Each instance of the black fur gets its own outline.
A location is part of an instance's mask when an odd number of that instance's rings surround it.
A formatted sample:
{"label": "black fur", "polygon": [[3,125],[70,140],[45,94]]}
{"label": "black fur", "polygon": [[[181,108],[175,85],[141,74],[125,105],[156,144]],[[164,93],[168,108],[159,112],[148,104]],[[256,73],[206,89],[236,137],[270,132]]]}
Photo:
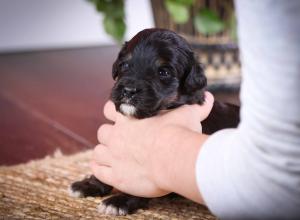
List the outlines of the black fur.
{"label": "black fur", "polygon": [[[127,103],[136,107],[136,111],[133,117],[140,118],[150,117],[156,115],[159,110],[173,108],[185,104],[190,104],[195,103],[202,104],[204,100],[204,90],[206,86],[206,79],[203,69],[197,60],[192,50],[186,41],[174,32],[160,29],[147,29],[140,32],[130,41],[125,43],[119,54],[118,58],[113,65],[113,78],[117,80],[112,90],[111,97],[116,106],[117,110],[122,112],[119,106],[123,103]],[[136,91],[132,97],[124,97],[124,87],[134,88]]]}
{"label": "black fur", "polygon": [[[117,59],[113,65],[112,76],[116,81],[111,94],[111,98],[116,106],[116,110],[128,115],[128,112],[124,112],[120,106],[123,104],[134,106],[136,110],[129,116],[139,118],[144,118],[154,116],[161,110],[174,108],[184,104],[203,104],[204,100],[204,93],[207,83],[202,66],[198,61],[188,43],[181,37],[172,31],[152,28],[141,31],[122,47]],[[208,118],[202,122],[203,132],[207,134],[211,134],[221,129],[236,127],[239,122],[239,107],[230,104],[222,103],[215,101],[213,108]],[[138,209],[146,207],[149,199],[132,196],[126,194],[122,194],[105,199],[102,203],[121,209],[125,214],[132,213]],[[111,189],[105,184],[98,180],[96,188],[95,185],[85,183],[91,181],[95,183],[93,176],[89,180],[75,183],[72,186],[74,190],[82,191],[85,196],[93,196],[98,195],[94,190],[87,190],[86,187],[90,185],[95,189],[99,188],[99,196],[110,193]]]}
{"label": "black fur", "polygon": [[130,195],[122,193],[122,194],[115,195],[106,199],[102,202],[105,206],[113,206],[119,208],[117,209],[122,209],[123,213],[126,214],[130,214],[134,213],[137,209],[146,208],[147,208],[149,200],[148,198],[143,198]]}
{"label": "black fur", "polygon": [[95,176],[91,175],[90,177],[86,178],[85,178],[81,181],[74,182],[71,186],[72,190],[80,192],[82,197],[93,196],[93,197],[98,196],[104,196],[108,194],[112,191],[113,187],[103,183],[98,180]]}

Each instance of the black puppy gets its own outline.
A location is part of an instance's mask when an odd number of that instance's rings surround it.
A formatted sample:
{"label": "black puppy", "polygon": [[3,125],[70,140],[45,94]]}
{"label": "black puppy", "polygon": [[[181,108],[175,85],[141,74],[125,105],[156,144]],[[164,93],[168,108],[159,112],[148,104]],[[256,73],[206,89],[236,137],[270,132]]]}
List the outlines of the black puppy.
{"label": "black puppy", "polygon": [[[112,75],[116,82],[112,90],[111,99],[116,106],[116,110],[127,116],[134,117],[139,119],[154,116],[161,110],[172,109],[184,104],[202,104],[204,101],[204,93],[207,81],[202,67],[197,60],[192,50],[187,42],[181,37],[172,31],[152,28],[141,31],[122,47],[117,59],[113,65]],[[229,104],[215,102],[212,111],[207,119],[202,122],[203,133],[209,134],[224,128],[236,127],[239,122],[239,107]],[[99,211],[103,213],[117,215],[125,215],[147,206],[149,199],[123,194],[119,194],[104,200],[99,207]],[[90,177],[78,182],[73,183],[70,188],[71,194],[78,197],[95,196],[102,196],[107,195],[111,192],[112,187],[101,182],[91,175]]]}

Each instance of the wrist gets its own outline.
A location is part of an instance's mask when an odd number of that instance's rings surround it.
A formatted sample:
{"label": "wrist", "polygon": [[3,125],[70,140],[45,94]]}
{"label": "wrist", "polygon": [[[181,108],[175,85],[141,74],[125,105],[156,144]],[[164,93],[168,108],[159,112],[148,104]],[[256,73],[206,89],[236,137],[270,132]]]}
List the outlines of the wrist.
{"label": "wrist", "polygon": [[155,153],[152,160],[152,169],[151,174],[153,174],[153,179],[157,186],[163,190],[171,192],[175,192],[193,200],[198,202],[202,202],[202,199],[196,183],[195,166],[198,153],[203,143],[207,138],[207,136],[190,130],[179,126],[168,126],[160,134],[159,138],[154,145]]}

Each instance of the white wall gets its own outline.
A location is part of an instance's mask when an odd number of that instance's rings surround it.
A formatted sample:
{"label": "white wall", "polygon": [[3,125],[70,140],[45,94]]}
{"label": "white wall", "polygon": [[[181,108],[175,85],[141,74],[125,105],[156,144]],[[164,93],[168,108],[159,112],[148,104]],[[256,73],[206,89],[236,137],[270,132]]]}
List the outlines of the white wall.
{"label": "white wall", "polygon": [[[114,44],[114,42],[104,31],[102,25],[102,17],[95,9],[93,5],[85,0],[0,0],[0,52],[11,51],[18,51],[42,49],[55,48],[80,47],[98,45]],[[151,6],[149,0],[125,0],[127,28],[126,39],[130,39],[136,33],[142,29],[154,26]]]}

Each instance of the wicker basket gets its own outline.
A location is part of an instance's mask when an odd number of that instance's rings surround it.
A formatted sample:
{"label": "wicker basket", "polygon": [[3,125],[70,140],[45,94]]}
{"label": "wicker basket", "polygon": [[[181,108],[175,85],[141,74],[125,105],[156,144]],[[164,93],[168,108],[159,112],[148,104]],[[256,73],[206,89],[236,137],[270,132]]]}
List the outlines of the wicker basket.
{"label": "wicker basket", "polygon": [[234,6],[232,0],[195,0],[194,6],[190,8],[190,12],[191,16],[188,22],[184,24],[176,24],[171,18],[165,7],[163,0],[151,0],[154,18],[156,27],[169,29],[175,31],[187,39],[192,46],[199,57],[199,60],[205,67],[209,85],[214,86],[231,87],[235,88],[239,86],[240,80],[240,64],[237,44],[231,40],[230,35],[227,31],[214,35],[209,36],[200,34],[195,28],[193,24],[193,19],[200,9],[205,7],[214,11],[223,19],[228,19]]}

